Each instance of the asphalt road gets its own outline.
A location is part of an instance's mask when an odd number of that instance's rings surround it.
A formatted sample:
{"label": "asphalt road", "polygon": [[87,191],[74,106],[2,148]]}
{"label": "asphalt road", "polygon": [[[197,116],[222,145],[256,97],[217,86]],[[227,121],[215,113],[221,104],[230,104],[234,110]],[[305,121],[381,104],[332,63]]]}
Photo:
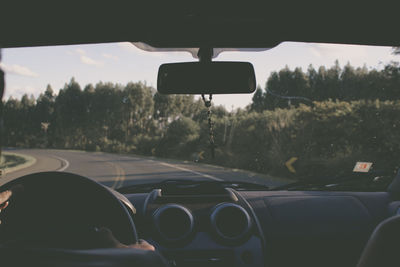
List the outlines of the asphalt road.
{"label": "asphalt road", "polygon": [[94,179],[103,184],[113,188],[117,188],[138,183],[157,181],[164,179],[204,179],[238,181],[250,181],[260,183],[271,186],[277,186],[290,181],[283,181],[266,176],[250,172],[190,162],[160,159],[130,155],[124,155],[105,153],[64,150],[24,149],[11,150],[14,153],[26,154],[36,158],[35,164],[26,168],[6,174],[0,179],[0,185],[16,178],[30,173],[46,171],[62,171],[74,173]]}

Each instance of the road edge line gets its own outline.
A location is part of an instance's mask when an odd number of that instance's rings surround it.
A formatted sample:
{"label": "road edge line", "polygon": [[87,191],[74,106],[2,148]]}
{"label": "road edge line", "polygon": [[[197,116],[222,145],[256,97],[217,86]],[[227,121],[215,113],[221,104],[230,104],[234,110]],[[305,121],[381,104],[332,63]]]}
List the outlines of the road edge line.
{"label": "road edge line", "polygon": [[68,168],[70,164],[69,161],[63,158],[53,155],[51,155],[55,158],[61,161],[61,165],[62,165],[59,169],[55,170],[61,172]]}

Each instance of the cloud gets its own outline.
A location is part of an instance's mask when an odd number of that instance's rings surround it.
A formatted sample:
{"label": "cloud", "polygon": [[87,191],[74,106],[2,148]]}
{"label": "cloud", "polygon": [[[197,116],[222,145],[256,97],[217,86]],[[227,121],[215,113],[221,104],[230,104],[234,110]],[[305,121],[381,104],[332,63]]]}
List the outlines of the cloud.
{"label": "cloud", "polygon": [[104,66],[104,63],[102,61],[98,61],[91,58],[85,55],[81,55],[80,57],[80,61],[85,64],[90,65],[96,66],[99,67]]}
{"label": "cloud", "polygon": [[100,67],[104,66],[104,62],[92,58],[88,56],[85,50],[80,48],[76,48],[75,50],[71,51],[67,51],[67,54],[70,55],[78,55],[81,62],[87,65],[96,66],[96,67]]}
{"label": "cloud", "polygon": [[103,53],[102,55],[104,58],[111,59],[116,61],[119,60],[119,57],[106,53]]}
{"label": "cloud", "polygon": [[75,52],[81,55],[85,55],[86,53],[83,49],[79,48],[75,49]]}
{"label": "cloud", "polygon": [[0,63],[0,67],[7,73],[12,74],[23,76],[32,77],[38,77],[38,74],[34,72],[28,68],[20,65],[15,64],[9,65],[2,63]]}

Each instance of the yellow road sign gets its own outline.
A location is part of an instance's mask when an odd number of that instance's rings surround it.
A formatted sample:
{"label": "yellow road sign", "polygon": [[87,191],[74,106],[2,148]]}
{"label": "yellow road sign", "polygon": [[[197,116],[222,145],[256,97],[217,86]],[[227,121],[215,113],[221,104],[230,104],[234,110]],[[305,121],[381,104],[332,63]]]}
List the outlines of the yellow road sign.
{"label": "yellow road sign", "polygon": [[202,152],[198,153],[198,158],[200,159],[204,159],[203,155],[204,153],[204,151],[200,151]]}
{"label": "yellow road sign", "polygon": [[285,165],[288,169],[290,172],[295,173],[296,173],[296,171],[294,167],[292,165],[294,162],[298,160],[298,158],[296,157],[292,157],[292,158],[288,160],[285,164]]}

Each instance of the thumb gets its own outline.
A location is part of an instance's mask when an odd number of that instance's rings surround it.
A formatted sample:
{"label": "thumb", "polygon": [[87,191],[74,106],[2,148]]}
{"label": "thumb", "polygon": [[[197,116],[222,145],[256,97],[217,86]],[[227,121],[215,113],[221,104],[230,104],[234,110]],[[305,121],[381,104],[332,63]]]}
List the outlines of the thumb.
{"label": "thumb", "polygon": [[6,190],[8,191],[0,192],[0,204],[2,204],[6,202],[11,196],[12,195],[12,191],[10,190]]}
{"label": "thumb", "polygon": [[104,248],[122,248],[127,247],[121,243],[117,240],[109,229],[104,227],[100,227],[102,228],[97,229],[96,234],[96,242],[99,247]]}

